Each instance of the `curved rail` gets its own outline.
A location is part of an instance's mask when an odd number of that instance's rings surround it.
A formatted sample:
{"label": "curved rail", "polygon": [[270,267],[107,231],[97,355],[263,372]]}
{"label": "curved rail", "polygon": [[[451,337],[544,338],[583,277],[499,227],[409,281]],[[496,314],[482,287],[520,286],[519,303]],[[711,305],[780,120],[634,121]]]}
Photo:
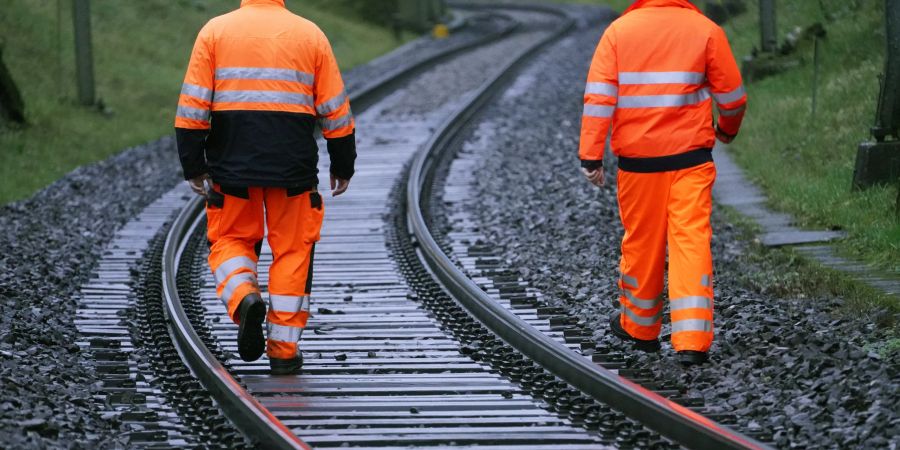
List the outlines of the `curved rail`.
{"label": "curved rail", "polygon": [[440,126],[426,146],[418,153],[411,166],[406,195],[409,232],[419,241],[419,257],[451,295],[474,317],[510,345],[577,389],[600,401],[613,406],[635,420],[689,448],[707,450],[738,449],[770,449],[767,445],[745,436],[671,401],[587,360],[528,324],[492,299],[457,267],[443,251],[432,235],[425,220],[423,199],[429,199],[438,162],[451,147],[451,143],[461,130],[493,95],[512,77],[515,70],[531,54],[564,34],[565,29],[561,28],[545,41],[519,55],[501,70],[500,74],[485,83],[475,95]]}
{"label": "curved rail", "polygon": [[[216,400],[226,416],[240,431],[266,449],[305,450],[311,449],[239,384],[209,350],[196,332],[184,310],[177,288],[176,278],[180,259],[189,238],[203,222],[204,204],[201,197],[189,201],[174,221],[166,238],[162,263],[162,278],[165,309],[169,325],[169,332],[183,361]],[[513,32],[518,25],[509,18],[509,24],[479,39],[453,46],[410,65],[398,67],[379,77],[373,79],[350,94],[358,111],[365,110],[399,83],[427,69],[439,61],[450,58],[473,48],[494,42]],[[467,4],[460,3],[457,7],[468,8]],[[500,17],[506,17],[501,14],[494,14]]]}

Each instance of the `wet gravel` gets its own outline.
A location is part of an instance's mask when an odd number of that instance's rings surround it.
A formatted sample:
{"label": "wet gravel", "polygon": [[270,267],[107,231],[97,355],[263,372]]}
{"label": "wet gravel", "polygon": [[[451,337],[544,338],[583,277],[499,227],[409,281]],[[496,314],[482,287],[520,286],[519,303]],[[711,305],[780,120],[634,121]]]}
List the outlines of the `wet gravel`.
{"label": "wet gravel", "polygon": [[75,345],[79,338],[73,320],[77,303],[73,298],[90,273],[102,249],[118,228],[180,179],[172,138],[131,149],[100,163],[80,168],[27,200],[5,206],[0,213],[0,293],[0,376],[2,391],[0,404],[0,448],[99,448],[116,445],[118,432],[96,412],[91,395],[96,389],[93,361]]}
{"label": "wet gravel", "polygon": [[[408,87],[393,97],[392,105],[382,110],[382,115],[386,117],[416,117],[436,111],[459,100],[465,95],[477,89],[505,60],[501,55],[510,55],[546,36],[549,31],[538,30],[533,32],[529,27],[530,31],[517,31],[495,43],[489,44],[437,65],[428,71],[441,73],[441,79],[447,80],[436,87],[432,77],[419,77],[411,81]],[[547,20],[547,14],[526,13],[512,11],[504,14],[521,23],[542,23]],[[428,92],[429,96],[422,96],[421,92]],[[460,64],[459,59],[464,59],[465,64]]]}
{"label": "wet gravel", "polygon": [[[768,434],[779,448],[900,448],[900,418],[896,412],[900,403],[900,364],[895,354],[887,358],[866,350],[866,344],[882,333],[866,317],[848,317],[839,310],[844,304],[841,298],[804,298],[800,295],[775,295],[793,290],[784,284],[794,270],[790,265],[755,256],[741,229],[728,223],[720,210],[713,217],[717,299],[716,342],[711,351],[711,364],[686,370],[675,363],[668,341],[659,355],[628,353],[628,367],[650,369],[660,378],[686,387],[690,396],[702,396],[711,411],[738,415],[741,428]],[[501,99],[487,108],[469,140],[474,147],[485,138],[492,142],[476,175],[469,212],[478,218],[489,241],[502,247],[503,257],[546,296],[548,303],[563,307],[591,325],[599,349],[627,349],[620,341],[607,333],[609,315],[616,310],[619,245],[622,230],[618,215],[612,165],[607,163],[608,178],[613,186],[600,190],[591,187],[579,174],[577,154],[582,94],[587,67],[604,25],[597,21],[595,27],[561,42],[541,57]]]}

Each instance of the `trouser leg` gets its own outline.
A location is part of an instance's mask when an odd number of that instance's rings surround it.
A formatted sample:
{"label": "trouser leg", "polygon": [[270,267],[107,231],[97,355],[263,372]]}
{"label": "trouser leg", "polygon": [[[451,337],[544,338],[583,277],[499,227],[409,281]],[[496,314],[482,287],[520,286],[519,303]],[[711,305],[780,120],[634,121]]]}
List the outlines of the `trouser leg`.
{"label": "trouser leg", "polygon": [[274,359],[292,359],[298,354],[298,343],[309,318],[310,301],[315,243],[319,240],[324,211],[321,195],[317,192],[307,192],[295,195],[284,189],[265,189],[266,216],[269,229],[268,240],[273,253],[273,261],[269,274],[270,307],[268,317],[267,355]]}
{"label": "trouser leg", "polygon": [[207,203],[208,239],[210,245],[209,264],[217,282],[217,294],[226,306],[229,315],[235,323],[240,323],[237,310],[242,298],[251,293],[259,293],[257,278],[257,266],[258,256],[254,247],[264,236],[264,220],[262,190],[257,188],[231,189],[215,185]]}
{"label": "trouser leg", "polygon": [[621,277],[619,281],[621,310],[621,324],[624,330],[633,337],[644,340],[657,339],[660,332],[662,307],[661,293],[663,289],[666,249],[666,204],[668,195],[669,173],[634,173],[620,170],[618,174],[618,193],[621,220],[626,231],[622,243],[622,254],[620,267]]}
{"label": "trouser leg", "polygon": [[712,206],[712,190],[717,170],[712,162],[697,167],[676,171],[668,203],[669,281],[669,292],[672,328],[672,343],[675,351],[708,351],[713,341],[713,293],[712,282],[713,264],[711,250],[712,231],[710,221]]}

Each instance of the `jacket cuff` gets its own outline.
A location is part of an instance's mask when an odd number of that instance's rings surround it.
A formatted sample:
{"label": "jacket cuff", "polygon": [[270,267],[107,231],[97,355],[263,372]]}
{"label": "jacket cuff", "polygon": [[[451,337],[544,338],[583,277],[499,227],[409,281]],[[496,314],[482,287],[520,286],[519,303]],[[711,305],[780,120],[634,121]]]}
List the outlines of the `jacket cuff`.
{"label": "jacket cuff", "polygon": [[356,149],[355,130],[348,135],[343,137],[326,140],[331,162],[331,166],[330,173],[337,177],[346,180],[350,180],[353,176],[355,172],[355,161],[357,156]]}
{"label": "jacket cuff", "polygon": [[588,170],[593,171],[599,169],[603,167],[603,160],[581,160],[581,167]]}
{"label": "jacket cuff", "polygon": [[205,154],[205,145],[208,134],[208,130],[176,128],[176,138],[179,155],[185,179],[189,180],[208,173],[209,169],[206,163]]}

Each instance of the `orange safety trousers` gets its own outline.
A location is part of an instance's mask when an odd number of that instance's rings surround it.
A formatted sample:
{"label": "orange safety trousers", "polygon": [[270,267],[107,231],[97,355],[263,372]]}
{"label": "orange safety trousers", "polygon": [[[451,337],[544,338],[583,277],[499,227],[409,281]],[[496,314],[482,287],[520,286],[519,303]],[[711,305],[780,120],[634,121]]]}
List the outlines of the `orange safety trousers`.
{"label": "orange safety trousers", "polygon": [[267,354],[269,358],[292,359],[298,355],[298,343],[310,315],[310,300],[315,244],[319,239],[324,213],[322,198],[318,192],[310,191],[295,194],[284,188],[259,188],[225,189],[215,184],[209,199],[219,198],[219,204],[210,200],[207,205],[208,239],[210,244],[209,265],[216,278],[218,297],[225,303],[229,315],[236,324],[241,319],[236,316],[240,303],[247,294],[260,293],[257,265],[266,227],[268,227],[268,242],[273,254],[268,280],[269,302],[267,321]]}
{"label": "orange safety trousers", "polygon": [[659,338],[662,322],[664,276],[668,245],[668,292],[672,327],[671,342],[676,351],[708,351],[713,341],[713,303],[711,237],[712,188],[716,177],[715,163],[709,162],[701,165],[681,170],[651,173],[618,172],[618,195],[621,217],[625,230],[622,246],[620,289],[621,325],[634,338],[652,340]]}

